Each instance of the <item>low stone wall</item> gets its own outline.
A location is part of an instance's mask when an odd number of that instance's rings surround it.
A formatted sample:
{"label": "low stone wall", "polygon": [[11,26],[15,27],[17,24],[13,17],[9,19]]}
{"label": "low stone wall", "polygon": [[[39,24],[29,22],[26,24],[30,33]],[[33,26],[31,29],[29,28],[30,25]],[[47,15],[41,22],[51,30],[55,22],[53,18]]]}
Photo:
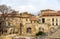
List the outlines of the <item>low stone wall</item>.
{"label": "low stone wall", "polygon": [[7,37],[5,36],[0,36],[0,39],[12,39],[12,37],[8,36]]}
{"label": "low stone wall", "polygon": [[35,39],[60,39],[60,37],[58,38],[54,37],[50,37],[46,36],[48,37],[38,37]]}
{"label": "low stone wall", "polygon": [[7,36],[0,36],[0,39],[60,39],[60,36],[59,38],[53,37],[43,36],[45,37],[40,36],[42,37],[30,36],[19,36],[13,35],[15,36],[9,35]]}
{"label": "low stone wall", "polygon": [[4,35],[0,36],[0,39],[13,39],[11,38],[17,35],[13,34],[11,35]]}
{"label": "low stone wall", "polygon": [[13,39],[36,39],[35,35],[34,37],[30,36],[15,36],[17,37],[13,37]]}

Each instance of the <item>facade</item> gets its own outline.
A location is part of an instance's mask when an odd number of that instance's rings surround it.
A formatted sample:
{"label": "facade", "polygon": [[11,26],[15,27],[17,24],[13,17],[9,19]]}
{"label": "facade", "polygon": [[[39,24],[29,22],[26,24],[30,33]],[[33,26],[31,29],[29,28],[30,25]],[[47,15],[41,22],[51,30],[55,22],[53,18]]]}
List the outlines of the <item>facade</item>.
{"label": "facade", "polygon": [[56,11],[48,9],[45,10],[42,10],[40,15],[39,15],[41,22],[41,23],[46,24],[50,25],[48,26],[50,31],[50,32],[54,32],[60,25],[60,11]]}
{"label": "facade", "polygon": [[[18,12],[13,12],[8,14],[4,14],[6,15],[6,21],[5,19],[6,25],[6,32],[5,30],[6,34],[18,34],[24,36],[35,36],[35,35],[38,31],[42,31],[48,34],[55,32],[55,30],[57,30],[60,25],[60,11],[56,11],[48,9],[44,10],[42,10],[41,13],[40,12],[38,16],[37,16],[27,13],[29,12],[24,12],[19,14]],[[2,15],[1,16],[3,19]]]}

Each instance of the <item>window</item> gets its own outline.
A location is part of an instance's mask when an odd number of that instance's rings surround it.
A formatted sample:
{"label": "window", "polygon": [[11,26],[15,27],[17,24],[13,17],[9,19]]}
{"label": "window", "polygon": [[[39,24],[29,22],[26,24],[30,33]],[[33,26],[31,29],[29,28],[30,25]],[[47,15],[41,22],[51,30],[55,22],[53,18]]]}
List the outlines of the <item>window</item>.
{"label": "window", "polygon": [[25,20],[28,21],[28,19]]}
{"label": "window", "polygon": [[32,24],[32,21],[31,22]]}
{"label": "window", "polygon": [[54,25],[54,22],[51,24]]}
{"label": "window", "polygon": [[31,28],[29,28],[31,27],[27,28],[27,33],[31,33]]}
{"label": "window", "polygon": [[45,18],[42,18],[42,23],[45,23]]}
{"label": "window", "polygon": [[56,19],[56,25],[58,25],[58,19]]}
{"label": "window", "polygon": [[53,23],[54,22],[54,18],[52,18]]}
{"label": "window", "polygon": [[54,25],[54,18],[52,18],[52,25]]}
{"label": "window", "polygon": [[55,24],[58,25],[58,23]]}
{"label": "window", "polygon": [[1,27],[1,22],[0,24],[0,29]]}

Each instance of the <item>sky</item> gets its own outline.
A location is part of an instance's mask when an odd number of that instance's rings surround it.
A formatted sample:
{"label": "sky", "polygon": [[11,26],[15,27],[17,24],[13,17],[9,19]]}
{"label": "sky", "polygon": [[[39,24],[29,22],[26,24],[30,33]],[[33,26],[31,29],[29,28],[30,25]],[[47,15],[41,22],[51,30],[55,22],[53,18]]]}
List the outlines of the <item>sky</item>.
{"label": "sky", "polygon": [[39,10],[42,10],[45,9],[43,10],[47,9],[60,10],[60,0],[0,0],[0,5],[4,4],[8,6],[10,6],[14,9],[20,12],[25,12],[26,11],[33,14],[37,14],[41,11]]}

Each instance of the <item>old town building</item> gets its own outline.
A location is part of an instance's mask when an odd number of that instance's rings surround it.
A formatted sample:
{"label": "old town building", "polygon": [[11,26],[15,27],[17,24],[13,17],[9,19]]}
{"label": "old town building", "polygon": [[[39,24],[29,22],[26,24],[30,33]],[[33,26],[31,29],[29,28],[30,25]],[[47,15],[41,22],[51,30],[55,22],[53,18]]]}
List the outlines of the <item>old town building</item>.
{"label": "old town building", "polygon": [[[31,14],[27,12],[20,13],[16,12],[15,11],[7,14],[5,14],[6,18],[5,23],[6,21],[6,32],[4,33],[9,34],[17,34],[25,36],[34,36],[38,31],[42,31],[48,34],[56,32],[54,31],[57,30],[60,25],[60,11],[50,10],[52,9],[47,9],[45,10],[41,10],[41,14],[40,12],[39,15],[36,16]],[[2,17],[3,19],[3,16],[1,14],[0,18]],[[2,20],[0,20],[0,21],[1,21]],[[1,29],[1,28],[0,27],[0,29]]]}
{"label": "old town building", "polygon": [[[54,32],[60,25],[60,11],[51,10],[49,9],[45,9],[47,10],[42,10],[40,15],[39,15],[41,22],[41,23],[46,24],[50,25],[48,26],[50,31],[50,32]],[[44,25],[44,27],[45,27],[45,26]]]}

